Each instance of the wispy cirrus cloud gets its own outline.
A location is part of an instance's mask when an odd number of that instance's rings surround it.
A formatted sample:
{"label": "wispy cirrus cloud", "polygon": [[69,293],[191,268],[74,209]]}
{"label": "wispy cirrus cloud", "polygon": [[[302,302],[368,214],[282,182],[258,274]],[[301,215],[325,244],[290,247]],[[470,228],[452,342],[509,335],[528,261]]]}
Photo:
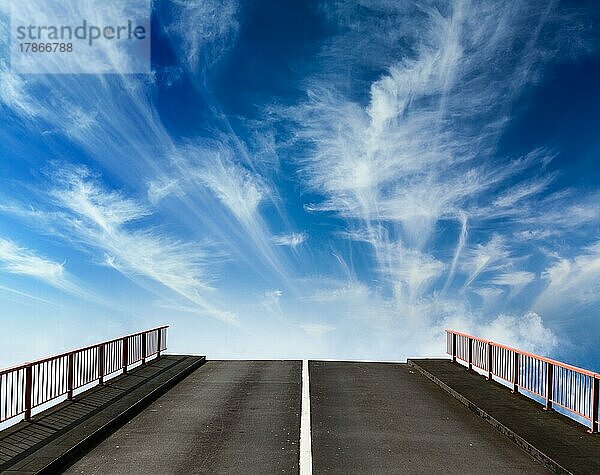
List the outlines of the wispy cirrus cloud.
{"label": "wispy cirrus cloud", "polygon": [[573,257],[559,257],[552,262],[544,272],[543,277],[546,284],[545,288],[538,297],[533,307],[541,313],[548,314],[560,319],[571,316],[575,310],[589,311],[600,306],[600,247],[600,243],[595,243]]}
{"label": "wispy cirrus cloud", "polygon": [[[175,134],[163,123],[154,97],[157,86],[167,72],[158,65],[154,75],[139,78],[127,74],[106,76],[37,75],[24,79],[2,70],[10,80],[3,81],[5,94],[0,92],[1,105],[25,120],[28,127],[41,132],[49,155],[63,156],[65,152],[58,143],[79,149],[91,169],[104,170],[135,198],[135,206],[140,205],[144,210],[134,209],[135,220],[148,218],[148,208],[160,208],[165,214],[178,215],[174,220],[200,240],[209,239],[219,245],[218,255],[225,253],[241,258],[252,271],[275,284],[277,279],[292,287],[290,266],[285,255],[271,241],[272,233],[261,215],[261,206],[276,207],[277,193],[249,152],[248,147],[230,127],[215,96],[209,89],[206,73],[236,41],[238,2],[178,2],[171,2],[169,14],[160,25],[167,37],[160,40],[172,42],[174,54],[180,55],[179,72],[170,75],[170,81],[193,81],[192,95],[208,104],[206,132],[188,141]],[[94,202],[98,197],[110,201],[110,196],[75,195],[73,206],[105,231],[112,226],[120,229],[132,222],[112,223],[111,202]],[[10,127],[2,127],[0,136],[8,147],[15,135]],[[119,206],[130,206],[133,201],[117,195],[113,196]],[[91,12],[82,7],[82,11],[100,22],[103,12]],[[42,9],[35,17],[42,24],[47,12]],[[22,160],[32,160],[28,154],[23,154]],[[63,200],[69,191],[61,190]],[[288,229],[288,222],[278,228]],[[116,16],[111,5],[109,14]],[[148,241],[149,236],[137,236]],[[16,152],[14,159],[22,158]],[[108,50],[107,57],[114,59]],[[98,207],[106,210],[106,216]]]}
{"label": "wispy cirrus cloud", "polygon": [[150,228],[129,229],[130,224],[151,214],[146,207],[134,200],[125,197],[117,192],[106,190],[83,168],[68,168],[57,173],[55,177],[58,186],[52,191],[52,195],[60,207],[71,215],[66,223],[84,244],[102,251],[106,254],[105,263],[132,278],[139,276],[153,280],[198,306],[198,310],[218,319],[233,322],[236,318],[233,314],[212,303],[206,293],[211,287],[205,273],[209,257],[207,251],[202,249],[201,243],[187,243],[176,240]]}
{"label": "wispy cirrus cloud", "polygon": [[197,176],[215,195],[234,216],[243,223],[248,225],[257,218],[258,207],[265,198],[264,186],[258,181],[257,177],[241,167],[225,162],[219,157],[206,168],[197,170]]}
{"label": "wispy cirrus cloud", "polygon": [[[54,184],[49,197],[58,210],[26,210],[18,206],[4,206],[2,210],[6,213],[32,221],[49,230],[51,234],[68,242],[75,243],[93,252],[96,263],[110,267],[158,295],[162,295],[160,290],[148,284],[155,283],[184,299],[195,312],[232,323],[237,322],[237,316],[218,303],[209,273],[211,267],[222,254],[209,249],[201,242],[185,242],[169,236],[159,229],[139,222],[153,214],[147,206],[116,191],[107,189],[86,167],[65,166],[50,173]],[[24,251],[19,256],[17,247],[3,243],[3,257],[12,271],[27,271],[47,280],[61,280],[64,270],[61,264],[40,260]]]}
{"label": "wispy cirrus cloud", "polygon": [[175,51],[181,54],[181,64],[185,64],[190,70],[196,72],[200,65],[210,65],[220,60],[230,47],[238,33],[239,28],[238,15],[239,6],[237,1],[233,0],[220,1],[216,0],[172,0],[173,9],[171,21],[163,27],[176,45]]}
{"label": "wispy cirrus cloud", "polygon": [[290,233],[288,234],[276,235],[272,237],[272,241],[279,246],[286,246],[294,248],[306,242],[308,238],[308,233]]}
{"label": "wispy cirrus cloud", "polygon": [[[600,222],[597,190],[564,186],[560,141],[528,141],[524,149],[504,140],[528,102],[521,102],[543,78],[545,65],[591,50],[583,41],[587,26],[579,21],[587,10],[565,8],[557,2],[508,0],[395,2],[386,0],[318,2],[306,9],[326,25],[314,39],[284,58],[287,43],[279,46],[275,60],[256,47],[271,30],[244,27],[264,4],[240,5],[235,1],[154,1],[158,14],[156,40],[168,55],[155,57],[155,72],[147,77],[14,76],[0,65],[0,150],[32,171],[36,183],[0,205],[1,214],[39,225],[40,234],[57,237],[84,254],[89,266],[105,265],[158,296],[160,308],[244,325],[241,310],[256,309],[251,326],[266,335],[279,324],[285,344],[289,335],[317,336],[325,355],[386,359],[442,352],[445,326],[455,326],[532,350],[553,339],[557,308],[565,308],[570,295],[586,309],[594,308],[596,250],[589,246]],[[57,155],[88,167],[67,166],[38,177],[39,163]],[[253,54],[265,79],[235,82],[249,71],[238,55]],[[18,144],[22,130],[31,130],[40,154]],[[12,189],[25,173],[20,167]]]}
{"label": "wispy cirrus cloud", "polygon": [[[64,262],[60,263],[38,254],[32,250],[19,245],[11,240],[0,237],[0,271],[11,274],[27,276],[64,292],[80,296],[85,296],[84,291],[76,284],[74,279],[64,268]],[[12,291],[30,297],[27,294],[14,289]]]}
{"label": "wispy cirrus cloud", "polygon": [[[361,12],[360,20],[348,1],[322,7],[332,21],[345,27],[324,46],[320,59],[324,68],[307,83],[307,99],[281,112],[293,125],[302,160],[302,171],[308,191],[322,197],[304,208],[313,213],[333,213],[347,224],[346,239],[371,251],[371,267],[376,273],[381,298],[403,315],[413,315],[431,327],[444,318],[427,309],[443,306],[476,321],[492,319],[484,303],[478,312],[464,311],[473,303],[465,291],[481,279],[484,286],[474,290],[488,298],[510,288],[509,300],[536,280],[536,273],[526,267],[529,250],[523,249],[523,233],[542,227],[556,204],[566,201],[552,186],[557,175],[546,170],[558,152],[542,146],[516,156],[498,157],[498,142],[509,126],[511,105],[527,88],[539,80],[538,72],[552,54],[573,54],[564,37],[571,34],[566,29],[550,40],[545,27],[574,20],[555,3],[510,2],[519,14],[497,14],[498,2],[455,2],[447,5],[371,3],[369,12]],[[580,226],[594,221],[594,213],[581,196],[572,199],[573,210],[580,208],[569,221]],[[349,88],[346,70],[366,68],[381,71],[378,77],[357,76]],[[367,31],[371,41],[367,44],[358,40]],[[457,293],[469,304],[456,306]],[[440,251],[440,234],[444,233],[444,251]],[[350,51],[345,46],[354,39],[356,47]],[[504,234],[499,223],[512,231]],[[378,20],[382,14],[386,19],[385,26]],[[516,271],[517,262],[526,269]],[[493,73],[487,66],[493,61]]]}
{"label": "wispy cirrus cloud", "polygon": [[24,297],[29,300],[36,302],[41,303],[48,305],[57,306],[57,304],[48,300],[42,298],[36,295],[18,290],[7,286],[0,285],[0,290],[9,294],[16,295],[20,297]]}
{"label": "wispy cirrus cloud", "polygon": [[26,84],[25,79],[0,67],[0,103],[9,108],[16,111],[20,114],[27,118],[32,118],[38,115],[38,107],[26,91]]}
{"label": "wispy cirrus cloud", "polygon": [[464,285],[465,288],[472,284],[483,271],[497,269],[507,265],[507,260],[510,254],[506,246],[505,240],[498,234],[492,236],[487,243],[478,244],[471,248],[466,253],[467,255],[463,262],[463,268],[467,273],[467,279]]}
{"label": "wispy cirrus cloud", "polygon": [[65,276],[64,264],[58,263],[39,256],[28,249],[18,246],[13,242],[0,237],[0,261],[4,270],[10,273],[17,274],[27,275],[46,282],[55,285]]}
{"label": "wispy cirrus cloud", "polygon": [[499,274],[495,276],[489,281],[491,284],[505,286],[516,287],[520,287],[529,284],[535,280],[535,274],[531,272],[525,271],[514,271],[516,272],[511,272]]}

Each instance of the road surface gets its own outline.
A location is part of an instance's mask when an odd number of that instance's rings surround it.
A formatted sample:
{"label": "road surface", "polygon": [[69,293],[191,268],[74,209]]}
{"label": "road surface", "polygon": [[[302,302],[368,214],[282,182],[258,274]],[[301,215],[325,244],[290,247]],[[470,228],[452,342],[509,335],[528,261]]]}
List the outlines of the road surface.
{"label": "road surface", "polygon": [[79,474],[157,474],[236,473],[257,474],[280,473],[298,473],[301,390],[301,361],[209,361],[193,373],[69,468],[66,473]]}
{"label": "road surface", "polygon": [[508,439],[419,373],[403,364],[324,362],[310,362],[313,472],[337,474],[430,473],[461,474],[490,473],[497,474],[548,473],[542,466]]}
{"label": "road surface", "polygon": [[[301,411],[302,365],[300,361],[209,361],[73,465],[66,473],[77,474],[255,474],[298,473]],[[544,468],[509,440],[418,372],[403,364],[323,362],[310,362],[311,442],[314,474],[451,473],[492,473],[496,474],[547,473]]]}

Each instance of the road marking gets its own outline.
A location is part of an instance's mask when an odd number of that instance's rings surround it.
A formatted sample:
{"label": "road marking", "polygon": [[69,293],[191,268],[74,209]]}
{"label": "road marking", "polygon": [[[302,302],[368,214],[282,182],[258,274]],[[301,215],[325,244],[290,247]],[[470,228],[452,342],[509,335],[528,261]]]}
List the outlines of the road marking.
{"label": "road marking", "polygon": [[312,475],[312,459],[311,436],[311,432],[310,399],[309,374],[308,360],[303,360],[302,371],[302,396],[301,417],[300,440],[300,475]]}

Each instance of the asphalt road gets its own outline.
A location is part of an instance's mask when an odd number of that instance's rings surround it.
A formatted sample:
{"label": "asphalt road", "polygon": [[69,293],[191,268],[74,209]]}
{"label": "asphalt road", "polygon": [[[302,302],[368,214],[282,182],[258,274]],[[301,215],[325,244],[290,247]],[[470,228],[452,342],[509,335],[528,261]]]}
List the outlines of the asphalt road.
{"label": "asphalt road", "polygon": [[301,361],[209,361],[69,468],[66,473],[77,474],[153,474],[242,473],[249,474],[298,473],[301,396]]}
{"label": "asphalt road", "polygon": [[[257,474],[298,473],[302,369],[301,361],[209,361],[176,386],[68,469],[70,474]],[[404,364],[321,362],[310,362],[310,383],[313,473],[365,474],[432,473],[492,473],[496,474],[547,473],[544,468],[504,436],[418,372]]]}
{"label": "asphalt road", "polygon": [[541,465],[492,427],[419,373],[404,364],[326,362],[310,362],[310,373],[313,473],[365,474],[436,473],[474,474],[485,473],[501,474],[548,473]]}

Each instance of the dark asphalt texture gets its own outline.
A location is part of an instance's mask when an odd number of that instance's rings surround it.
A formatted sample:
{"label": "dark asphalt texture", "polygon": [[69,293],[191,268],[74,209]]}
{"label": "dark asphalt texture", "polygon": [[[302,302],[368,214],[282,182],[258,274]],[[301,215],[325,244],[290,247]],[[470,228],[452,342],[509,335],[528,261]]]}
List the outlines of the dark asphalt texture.
{"label": "dark asphalt texture", "polygon": [[164,395],[131,421],[113,434],[66,471],[72,474],[154,474],[238,473],[251,474],[298,473],[301,400],[301,361],[209,361]]}
{"label": "dark asphalt texture", "polygon": [[600,435],[586,434],[586,427],[554,411],[545,411],[542,405],[521,394],[512,394],[509,388],[496,382],[487,381],[475,371],[467,371],[464,366],[441,359],[417,359],[412,362],[458,394],[484,414],[491,424],[504,426],[503,432],[508,432],[522,439],[532,446],[544,456],[573,474],[600,474]]}
{"label": "dark asphalt texture", "polygon": [[205,362],[205,356],[168,355],[149,360],[147,364],[131,368],[127,374],[114,375],[102,385],[98,385],[75,395],[74,399],[61,402],[42,412],[34,413],[32,421],[22,421],[0,432],[0,472],[24,475],[42,473],[54,474],[91,448],[95,442],[100,441],[142,410]]}
{"label": "dark asphalt texture", "polygon": [[548,473],[545,468],[504,436],[418,372],[404,364],[327,362],[310,362],[311,415],[312,435],[313,473],[366,474],[436,473],[475,474],[495,474]]}

